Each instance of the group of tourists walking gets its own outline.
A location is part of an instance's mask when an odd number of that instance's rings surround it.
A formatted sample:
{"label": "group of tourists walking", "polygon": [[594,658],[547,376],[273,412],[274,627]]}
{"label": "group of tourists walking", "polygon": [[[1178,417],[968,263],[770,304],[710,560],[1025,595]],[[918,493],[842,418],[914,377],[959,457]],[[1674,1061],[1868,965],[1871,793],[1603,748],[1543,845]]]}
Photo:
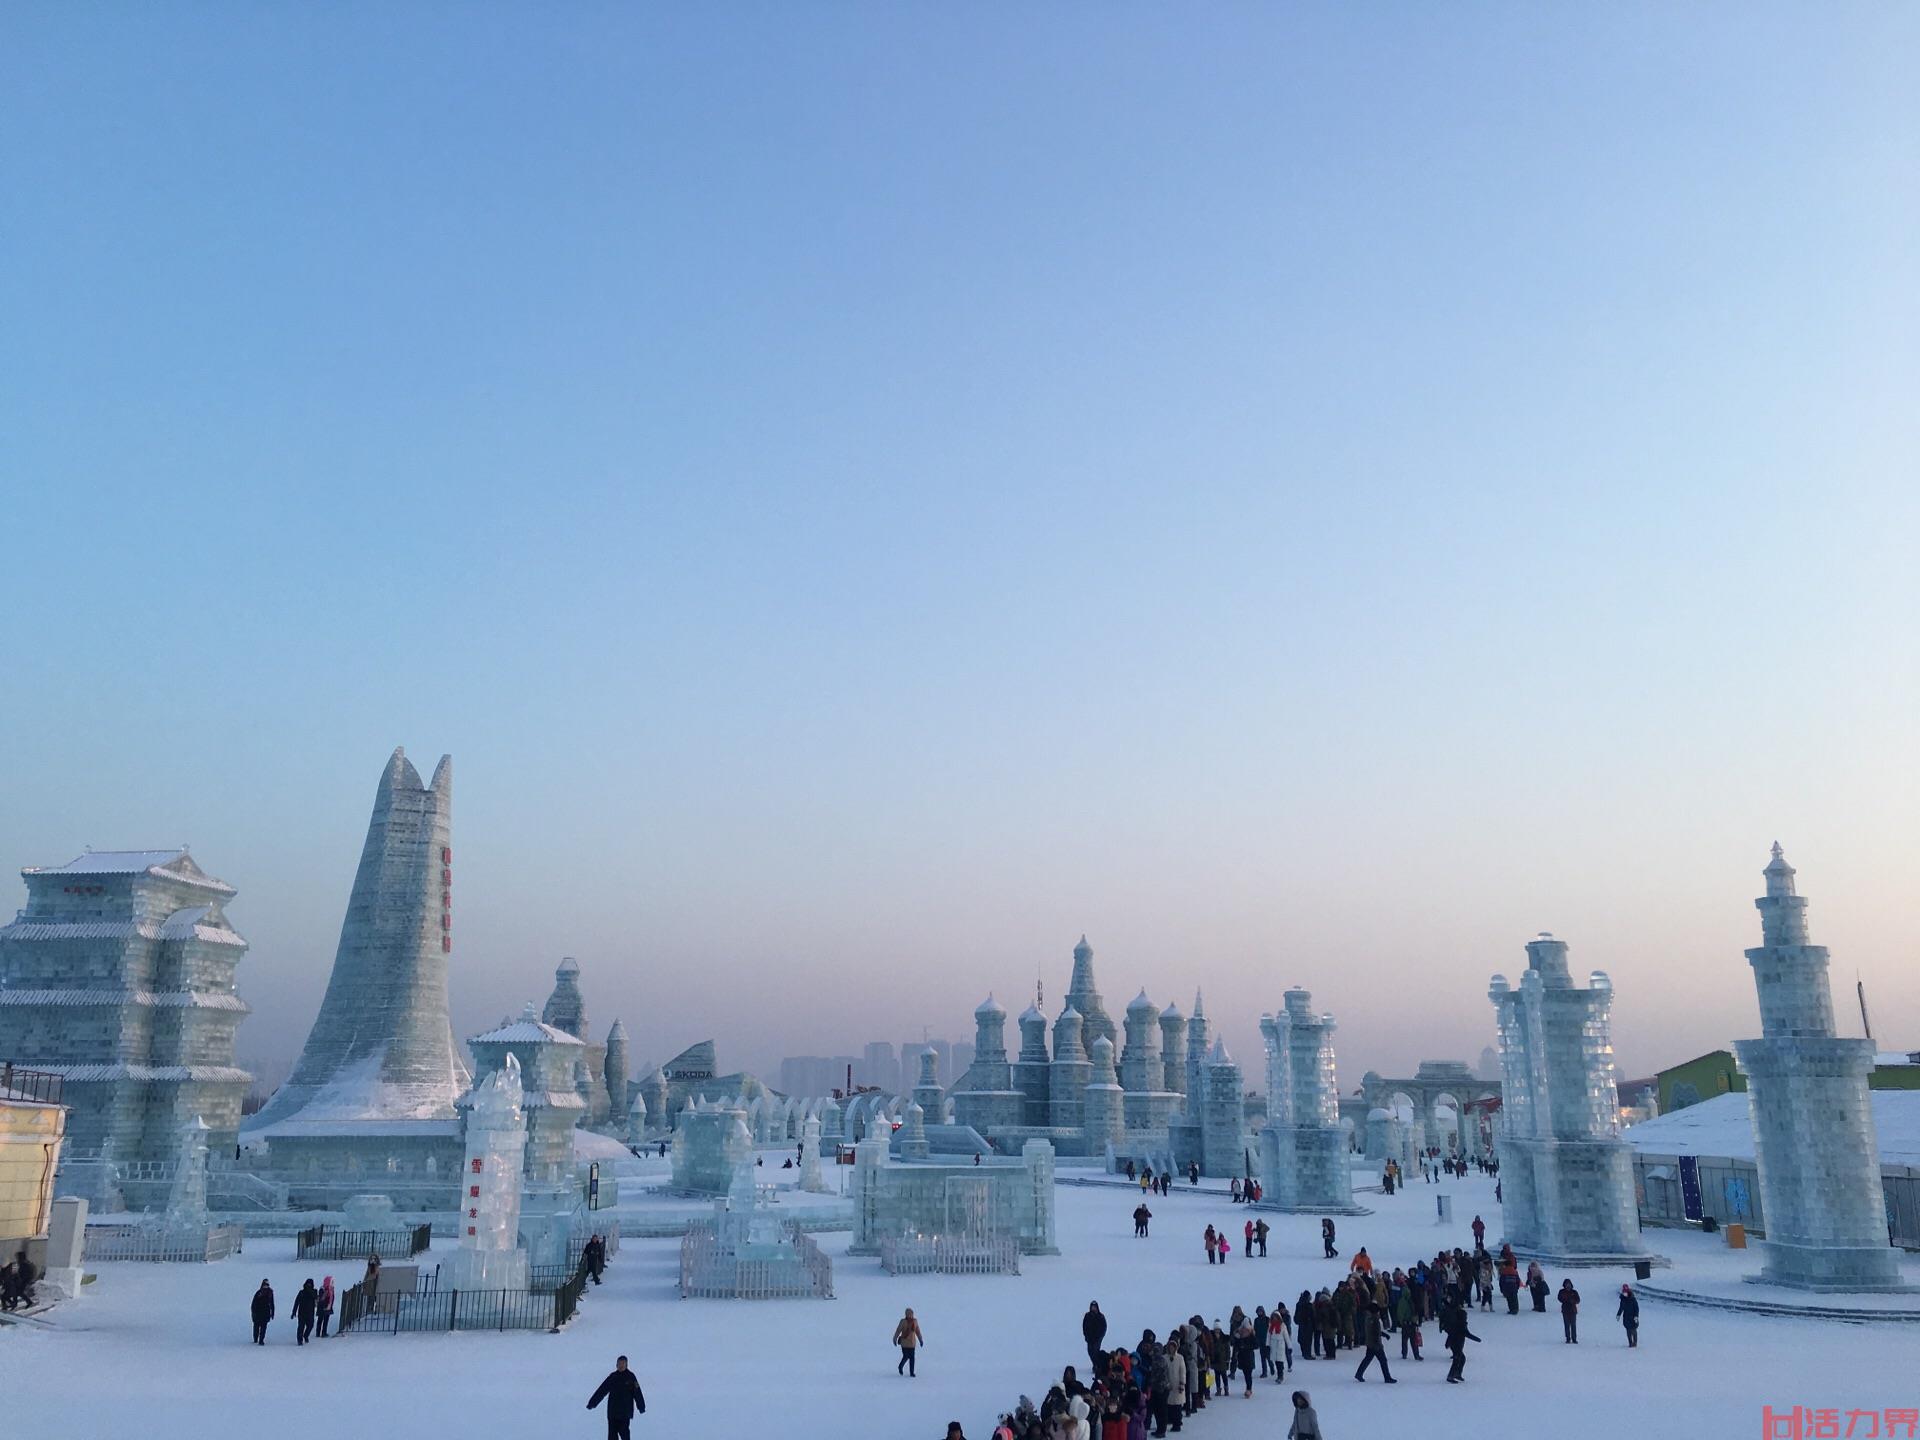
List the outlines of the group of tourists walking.
{"label": "group of tourists walking", "polygon": [[[1087,1366],[1069,1365],[1039,1403],[1024,1395],[1016,1407],[1001,1415],[993,1433],[996,1440],[1142,1440],[1181,1431],[1212,1402],[1255,1396],[1257,1376],[1280,1385],[1294,1360],[1291,1322],[1286,1305],[1256,1306],[1251,1314],[1236,1305],[1226,1319],[1207,1320],[1198,1314],[1174,1322],[1162,1336],[1149,1328],[1135,1344],[1108,1347],[1108,1319],[1094,1301],[1081,1320]],[[1291,1440],[1321,1440],[1317,1417],[1305,1392],[1292,1395],[1288,1435]],[[956,1421],[947,1433],[955,1440],[963,1436]]]}
{"label": "group of tourists walking", "polygon": [[[295,1295],[288,1315],[295,1325],[295,1345],[305,1345],[311,1338],[327,1336],[336,1304],[335,1286],[332,1275],[328,1275],[317,1285],[310,1276]],[[263,1278],[250,1303],[253,1344],[265,1346],[267,1327],[277,1315],[276,1298],[269,1281]]]}
{"label": "group of tourists walking", "polygon": [[[1360,1352],[1354,1380],[1395,1384],[1387,1347],[1397,1334],[1400,1361],[1425,1362],[1426,1326],[1433,1324],[1448,1359],[1446,1384],[1465,1384],[1468,1346],[1483,1339],[1472,1328],[1473,1309],[1491,1310],[1496,1289],[1515,1315],[1524,1290],[1540,1314],[1552,1297],[1561,1311],[1565,1343],[1578,1343],[1579,1292],[1569,1278],[1555,1292],[1537,1260],[1522,1267],[1510,1245],[1488,1252],[1484,1220],[1474,1217],[1474,1249],[1455,1248],[1398,1268],[1377,1264],[1364,1245],[1355,1252],[1344,1276],[1331,1285],[1304,1288],[1293,1302],[1233,1308],[1226,1320],[1190,1316],[1161,1333],[1148,1329],[1132,1345],[1109,1346],[1109,1318],[1095,1301],[1080,1322],[1087,1363],[1069,1365],[1037,1404],[1027,1395],[999,1417],[992,1440],[1155,1440],[1182,1429],[1209,1405],[1233,1396],[1252,1399],[1265,1379],[1291,1392],[1285,1418],[1287,1440],[1324,1440],[1309,1394],[1290,1373],[1305,1363]],[[1616,1311],[1630,1347],[1637,1347],[1639,1303],[1630,1285],[1622,1284]],[[1209,1224],[1202,1239],[1210,1264],[1223,1263],[1224,1231]],[[1250,1253],[1264,1253],[1264,1221],[1242,1235]],[[1335,1221],[1321,1222],[1324,1255],[1337,1255]],[[1143,1205],[1135,1213],[1136,1235],[1146,1233]],[[965,1440],[956,1421],[948,1430],[949,1440]]]}

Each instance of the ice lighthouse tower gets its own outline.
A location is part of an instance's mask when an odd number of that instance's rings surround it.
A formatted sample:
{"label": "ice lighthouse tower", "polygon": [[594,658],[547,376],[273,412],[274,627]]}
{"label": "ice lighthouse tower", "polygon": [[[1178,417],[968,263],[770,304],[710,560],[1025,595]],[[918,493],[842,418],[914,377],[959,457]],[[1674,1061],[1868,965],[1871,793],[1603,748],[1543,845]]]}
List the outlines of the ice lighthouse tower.
{"label": "ice lighthouse tower", "polygon": [[1763,1037],[1735,1042],[1735,1056],[1747,1080],[1763,1215],[1767,1226],[1761,1281],[1808,1290],[1884,1290],[1902,1288],[1896,1255],[1889,1245],[1878,1148],[1867,1086],[1874,1055],[1873,1041],[1836,1036],[1826,948],[1809,944],[1805,898],[1796,895],[1795,873],[1776,842],[1765,870],[1766,894],[1754,901],[1762,916],[1763,946],[1744,952],[1755,973]]}

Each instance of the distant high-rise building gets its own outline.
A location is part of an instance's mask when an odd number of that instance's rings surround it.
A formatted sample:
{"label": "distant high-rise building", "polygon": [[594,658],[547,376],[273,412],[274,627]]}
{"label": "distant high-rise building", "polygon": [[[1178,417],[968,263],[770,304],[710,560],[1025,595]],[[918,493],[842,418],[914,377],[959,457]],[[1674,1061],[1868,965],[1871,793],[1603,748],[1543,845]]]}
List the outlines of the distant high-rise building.
{"label": "distant high-rise building", "polygon": [[857,1072],[859,1083],[877,1088],[890,1093],[899,1093],[901,1089],[900,1061],[891,1042],[870,1042],[865,1045],[860,1068]]}
{"label": "distant high-rise building", "polygon": [[969,1041],[955,1041],[951,1047],[949,1065],[951,1071],[944,1084],[950,1086],[957,1085],[973,1064],[976,1054],[976,1043]]}
{"label": "distant high-rise building", "polygon": [[846,1087],[849,1067],[858,1067],[852,1056],[796,1056],[783,1059],[780,1066],[781,1093],[792,1096],[811,1097],[824,1096]]}

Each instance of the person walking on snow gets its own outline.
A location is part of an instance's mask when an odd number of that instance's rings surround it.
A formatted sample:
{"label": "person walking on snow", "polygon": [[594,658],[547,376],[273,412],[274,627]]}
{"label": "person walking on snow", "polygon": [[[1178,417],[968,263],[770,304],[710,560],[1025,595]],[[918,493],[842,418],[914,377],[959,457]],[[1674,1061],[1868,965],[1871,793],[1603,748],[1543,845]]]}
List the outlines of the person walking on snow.
{"label": "person walking on snow", "polygon": [[1457,1302],[1441,1316],[1441,1328],[1445,1337],[1445,1346],[1453,1358],[1447,1376],[1447,1383],[1464,1383],[1465,1343],[1469,1340],[1479,1343],[1479,1337],[1472,1333],[1468,1325],[1468,1317],[1464,1306]]}
{"label": "person walking on snow", "polygon": [[1143,1202],[1133,1213],[1134,1227],[1134,1234],[1136,1238],[1147,1238],[1149,1233],[1149,1223],[1153,1214]]}
{"label": "person walking on snow", "polygon": [[1639,1303],[1630,1286],[1623,1283],[1617,1309],[1617,1315],[1625,1330],[1629,1348],[1637,1348],[1637,1338],[1639,1319]]}
{"label": "person walking on snow", "polygon": [[329,1327],[336,1302],[336,1294],[332,1275],[328,1275],[323,1278],[318,1294],[318,1302],[316,1316],[318,1337],[327,1338],[329,1334]]}
{"label": "person walking on snow", "polygon": [[1570,1279],[1565,1279],[1557,1295],[1563,1319],[1564,1343],[1577,1344],[1577,1314],[1580,1298]]}
{"label": "person walking on snow", "polygon": [[1321,1231],[1325,1258],[1334,1258],[1338,1253],[1334,1245],[1336,1231],[1334,1221],[1329,1217],[1324,1217],[1321,1223]]}
{"label": "person walking on snow", "polygon": [[275,1298],[269,1282],[263,1278],[260,1286],[253,1296],[250,1307],[253,1330],[253,1343],[264,1347],[267,1326],[275,1316]]}
{"label": "person walking on snow", "polygon": [[312,1336],[315,1324],[319,1293],[310,1276],[304,1283],[291,1306],[291,1318],[296,1322],[296,1346],[304,1346]]}
{"label": "person walking on snow", "polygon": [[915,1366],[917,1348],[924,1344],[924,1337],[913,1311],[909,1307],[893,1333],[893,1343],[900,1348],[901,1356],[897,1366],[897,1374],[903,1374],[911,1378],[918,1378]]}
{"label": "person walking on snow", "polygon": [[1210,1224],[1206,1227],[1203,1237],[1203,1241],[1207,1254],[1207,1260],[1210,1265],[1217,1263],[1216,1244],[1216,1233],[1214,1227]]}
{"label": "person walking on snow", "polygon": [[1265,1259],[1267,1255],[1267,1244],[1271,1227],[1264,1219],[1260,1219],[1255,1222],[1254,1229],[1254,1241],[1260,1257]]}
{"label": "person walking on snow", "polygon": [[587,1403],[586,1409],[592,1410],[599,1407],[603,1399],[607,1402],[607,1440],[630,1440],[630,1424],[635,1413],[644,1414],[646,1407],[643,1394],[636,1375],[629,1369],[627,1356],[619,1355],[615,1367],[601,1383]]}
{"label": "person walking on snow", "polygon": [[1254,1236],[1254,1222],[1250,1219],[1245,1222],[1243,1229],[1244,1233],[1244,1258],[1253,1258]]}
{"label": "person walking on snow", "polygon": [[1483,1248],[1486,1227],[1482,1218],[1477,1213],[1470,1226],[1474,1237],[1476,1249]]}
{"label": "person walking on snow", "polygon": [[1102,1346],[1109,1323],[1096,1302],[1091,1302],[1082,1322],[1082,1331],[1089,1360],[1097,1373]]}
{"label": "person walking on snow", "polygon": [[1365,1353],[1355,1375],[1356,1381],[1364,1383],[1368,1367],[1377,1361],[1380,1367],[1384,1381],[1388,1384],[1397,1383],[1391,1375],[1383,1343],[1383,1333],[1381,1312],[1377,1307],[1369,1306],[1359,1318]]}
{"label": "person walking on snow", "polygon": [[1401,1359],[1406,1360],[1410,1353],[1416,1362],[1422,1359],[1420,1354],[1422,1338],[1413,1297],[1413,1287],[1410,1283],[1402,1287],[1395,1302],[1394,1317],[1400,1336]]}

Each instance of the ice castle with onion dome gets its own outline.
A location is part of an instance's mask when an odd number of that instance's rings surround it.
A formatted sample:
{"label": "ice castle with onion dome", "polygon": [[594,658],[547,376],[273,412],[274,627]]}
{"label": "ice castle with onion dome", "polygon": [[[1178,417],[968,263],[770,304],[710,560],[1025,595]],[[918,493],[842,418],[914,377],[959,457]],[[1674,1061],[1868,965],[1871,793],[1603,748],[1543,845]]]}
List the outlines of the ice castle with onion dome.
{"label": "ice castle with onion dome", "polygon": [[[1071,976],[1060,1011],[1050,1024],[1037,999],[1018,1017],[1019,1049],[1010,1056],[1006,1044],[1007,1011],[991,995],[975,1010],[975,1059],[945,1096],[955,1126],[973,1129],[1001,1153],[1018,1154],[1029,1140],[1045,1140],[1059,1154],[1182,1169],[1196,1162],[1209,1176],[1244,1175],[1251,1147],[1238,1068],[1224,1052],[1210,1047],[1203,1001],[1197,993],[1192,1017],[1183,1016],[1175,1004],[1160,1009],[1143,990],[1127,1006],[1118,1024],[1108,1014],[1094,975],[1092,948],[1083,934],[1073,951]],[[915,1097],[929,1115],[939,1113],[916,1093]]]}

